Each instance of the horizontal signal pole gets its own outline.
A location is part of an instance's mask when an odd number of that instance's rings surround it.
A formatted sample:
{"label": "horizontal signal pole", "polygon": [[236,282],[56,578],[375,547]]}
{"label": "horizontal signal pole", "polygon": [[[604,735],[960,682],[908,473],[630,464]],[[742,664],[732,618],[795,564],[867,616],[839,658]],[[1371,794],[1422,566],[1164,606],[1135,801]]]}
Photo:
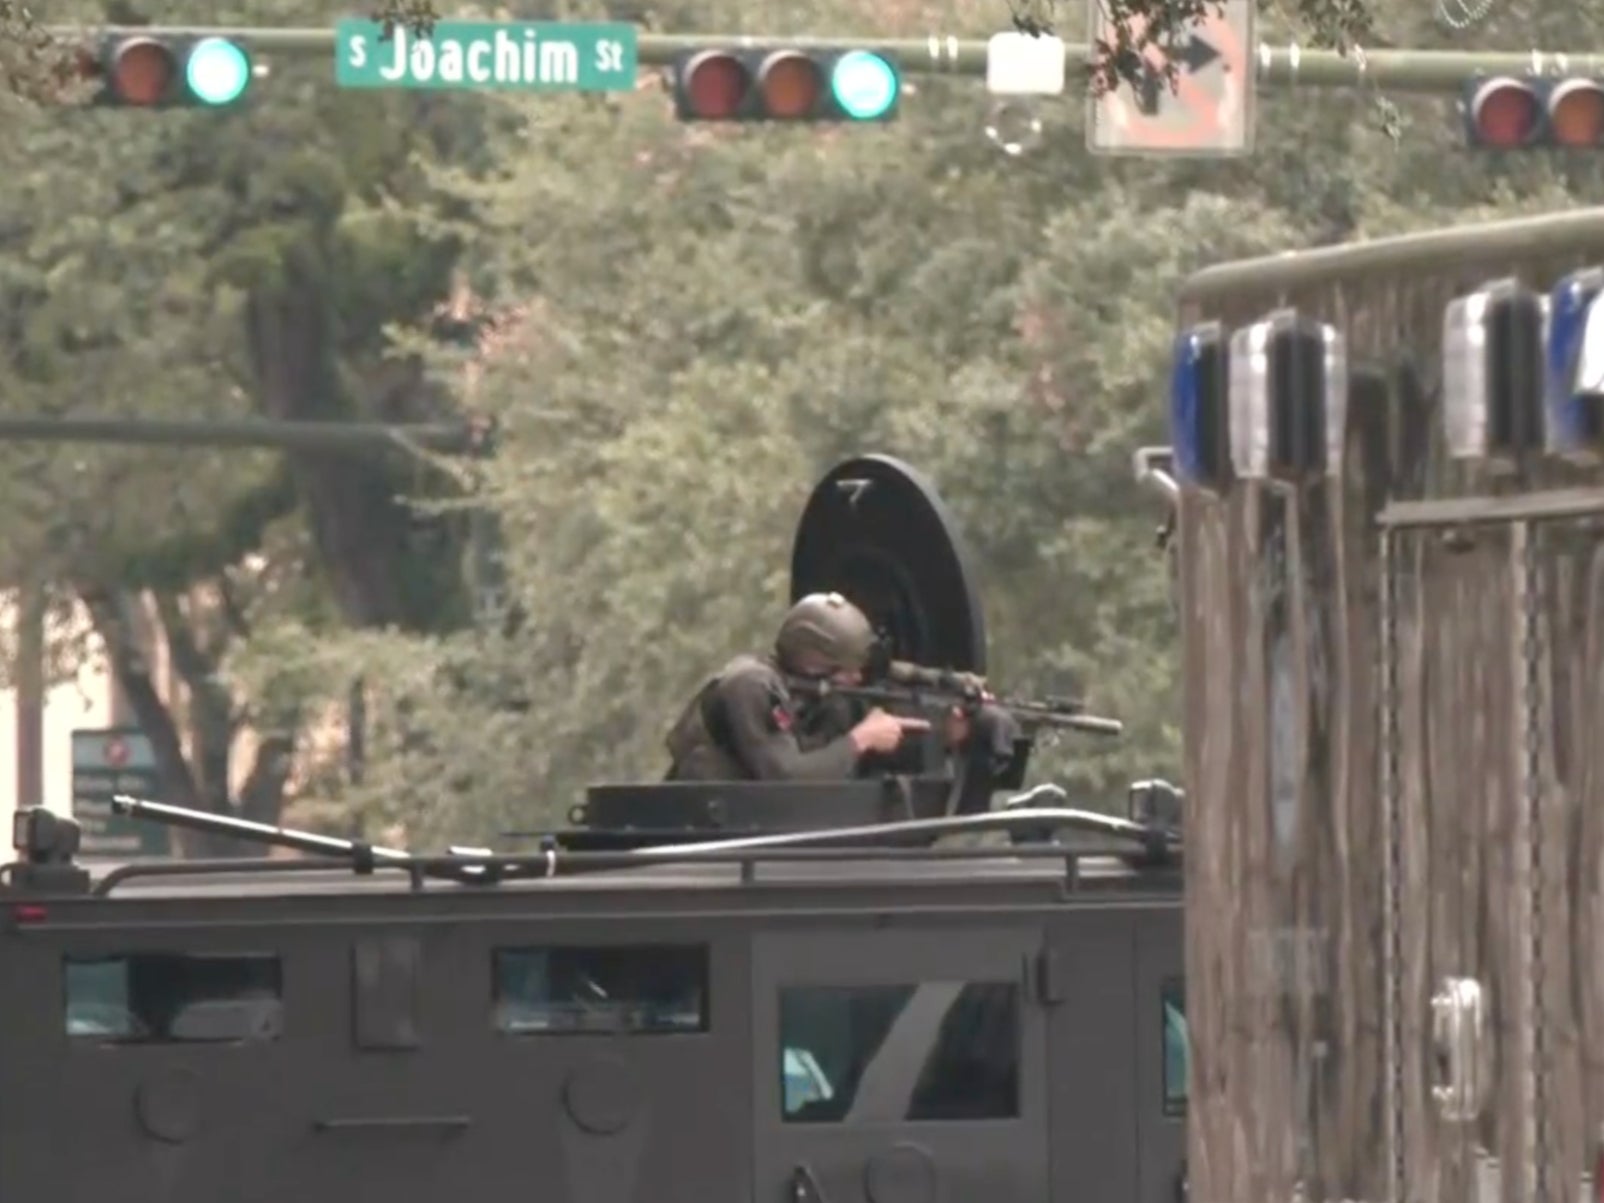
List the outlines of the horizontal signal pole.
{"label": "horizontal signal pole", "polygon": [[371,454],[398,447],[413,447],[448,454],[467,454],[476,450],[482,439],[465,423],[386,425],[372,423],[243,419],[156,420],[127,417],[55,416],[0,416],[0,442],[106,443],[131,445],[279,450]]}
{"label": "horizontal signal pole", "polygon": [[[1458,93],[1469,78],[1485,75],[1604,75],[1604,55],[1542,52],[1473,52],[1400,49],[1337,51],[1259,44],[1255,57],[1257,82],[1262,85],[1349,88],[1370,87],[1391,92]],[[642,66],[670,66],[683,54],[715,46],[733,48],[782,45],[802,51],[866,50],[892,58],[904,74],[986,75],[988,42],[945,35],[914,39],[830,38],[718,34],[669,35],[640,33],[636,59]],[[51,27],[52,36],[68,41],[101,35],[170,38],[217,36],[240,40],[254,51],[289,54],[334,54],[335,37],[333,29],[175,26]],[[1064,43],[1066,62],[1084,66],[1092,60],[1096,48],[1080,43]]]}

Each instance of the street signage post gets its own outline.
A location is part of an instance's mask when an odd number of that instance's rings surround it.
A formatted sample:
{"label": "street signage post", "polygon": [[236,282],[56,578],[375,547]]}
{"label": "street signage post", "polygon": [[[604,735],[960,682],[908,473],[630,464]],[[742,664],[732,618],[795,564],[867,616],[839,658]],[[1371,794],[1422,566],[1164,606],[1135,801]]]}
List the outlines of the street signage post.
{"label": "street signage post", "polygon": [[160,798],[160,781],[150,740],[136,726],[72,731],[72,815],[81,826],[81,854],[86,857],[125,859],[141,857],[164,857],[171,854],[170,829],[161,825],[113,815],[110,804],[113,794],[124,793],[147,798]]}
{"label": "street signage post", "polygon": [[[1171,157],[1216,158],[1250,154],[1253,149],[1255,93],[1254,5],[1250,0],[1226,0],[1217,12],[1209,12],[1187,28],[1170,48],[1148,47],[1143,74],[1135,85],[1125,82],[1103,95],[1087,98],[1087,147],[1094,154]],[[1089,0],[1091,41],[1112,40],[1116,29],[1109,21],[1100,0]],[[1166,60],[1176,66],[1178,75],[1173,85],[1162,75]],[[1133,36],[1141,35],[1140,23],[1132,25]]]}

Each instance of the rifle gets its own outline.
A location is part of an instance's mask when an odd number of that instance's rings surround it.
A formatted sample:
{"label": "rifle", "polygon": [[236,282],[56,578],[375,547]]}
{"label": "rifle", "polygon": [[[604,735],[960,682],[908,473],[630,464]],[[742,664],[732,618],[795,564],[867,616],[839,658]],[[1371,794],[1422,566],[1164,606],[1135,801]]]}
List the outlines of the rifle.
{"label": "rifle", "polygon": [[1083,701],[1050,697],[1038,700],[999,695],[986,699],[986,680],[974,674],[927,667],[895,659],[871,667],[869,680],[863,685],[843,685],[826,679],[788,678],[788,685],[797,694],[818,698],[837,696],[883,705],[912,706],[928,712],[947,712],[955,707],[971,716],[987,703],[1009,714],[1027,734],[1041,728],[1067,729],[1107,736],[1120,736],[1124,725],[1116,719],[1086,714]]}

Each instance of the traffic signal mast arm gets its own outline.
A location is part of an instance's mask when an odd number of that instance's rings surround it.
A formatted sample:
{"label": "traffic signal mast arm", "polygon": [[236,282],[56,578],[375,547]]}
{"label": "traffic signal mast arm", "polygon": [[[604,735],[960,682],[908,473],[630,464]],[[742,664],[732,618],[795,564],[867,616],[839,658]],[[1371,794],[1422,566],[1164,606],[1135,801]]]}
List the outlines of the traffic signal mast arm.
{"label": "traffic signal mast arm", "polygon": [[[1573,54],[1546,52],[1473,52],[1395,49],[1341,52],[1260,43],[1254,55],[1259,85],[1351,88],[1365,86],[1387,91],[1458,94],[1472,78],[1502,76],[1563,78],[1604,76],[1604,54]],[[919,39],[797,38],[713,34],[667,35],[641,32],[636,59],[642,66],[672,67],[685,56],[712,49],[737,51],[776,46],[803,53],[866,51],[891,60],[902,75],[945,74],[984,78],[987,67],[988,42],[935,34]],[[142,27],[53,27],[48,32],[65,41],[105,37],[139,37],[166,40],[220,37],[243,43],[254,53],[333,55],[336,37],[332,28]],[[1071,69],[1094,58],[1095,47],[1067,42],[1063,49]]]}
{"label": "traffic signal mast arm", "polygon": [[376,423],[258,419],[205,419],[167,420],[123,416],[47,415],[0,415],[0,442],[103,443],[173,447],[251,448],[352,453],[378,453],[394,448],[411,447],[443,454],[475,454],[486,447],[491,431],[469,422],[390,425]]}

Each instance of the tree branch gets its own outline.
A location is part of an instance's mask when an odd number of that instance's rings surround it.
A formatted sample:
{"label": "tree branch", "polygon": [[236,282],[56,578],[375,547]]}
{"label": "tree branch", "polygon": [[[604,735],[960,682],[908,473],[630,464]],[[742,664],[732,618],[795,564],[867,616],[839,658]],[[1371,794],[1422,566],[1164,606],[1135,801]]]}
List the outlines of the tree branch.
{"label": "tree branch", "polygon": [[257,747],[252,767],[239,791],[237,808],[242,818],[256,822],[277,825],[281,816],[284,794],[293,765],[294,739],[285,733],[263,737]]}
{"label": "tree branch", "polygon": [[157,613],[165,633],[174,666],[190,688],[195,691],[205,690],[213,679],[215,664],[202,650],[189,627],[188,622],[175,596],[164,591],[155,591]]}
{"label": "tree branch", "polygon": [[244,609],[239,603],[233,583],[225,570],[219,576],[217,585],[223,616],[228,630],[234,636],[241,639],[249,639],[251,632],[251,625],[245,616]]}
{"label": "tree branch", "polygon": [[115,678],[134,713],[138,725],[151,744],[165,803],[200,809],[201,795],[186,759],[176,725],[151,676],[146,656],[134,637],[125,599],[113,589],[82,581],[75,587],[105,648]]}
{"label": "tree branch", "polygon": [[156,591],[156,608],[175,666],[190,691],[190,726],[193,748],[191,770],[196,789],[205,802],[205,809],[218,813],[229,812],[229,760],[235,729],[233,695],[217,677],[216,663],[201,650],[187,617],[173,594]]}

